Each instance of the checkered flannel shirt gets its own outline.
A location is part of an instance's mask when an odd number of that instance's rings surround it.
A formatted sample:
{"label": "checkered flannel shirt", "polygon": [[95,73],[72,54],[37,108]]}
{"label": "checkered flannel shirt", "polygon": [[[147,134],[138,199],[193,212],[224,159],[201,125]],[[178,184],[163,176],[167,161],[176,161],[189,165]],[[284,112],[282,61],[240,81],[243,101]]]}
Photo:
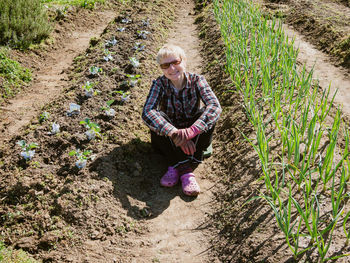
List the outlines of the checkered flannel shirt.
{"label": "checkered flannel shirt", "polygon": [[[148,95],[143,109],[142,118],[146,125],[153,131],[160,135],[165,136],[175,128],[187,128],[193,124],[201,131],[206,131],[214,126],[220,115],[222,110],[219,101],[203,76],[196,74],[185,72],[186,82],[185,87],[181,90],[177,90],[173,85],[170,80],[163,75],[155,80],[154,79]],[[201,100],[204,104],[204,111],[200,117],[193,123],[193,118],[200,108]],[[163,112],[169,117],[172,122],[172,124],[167,121],[160,113],[161,110]]]}

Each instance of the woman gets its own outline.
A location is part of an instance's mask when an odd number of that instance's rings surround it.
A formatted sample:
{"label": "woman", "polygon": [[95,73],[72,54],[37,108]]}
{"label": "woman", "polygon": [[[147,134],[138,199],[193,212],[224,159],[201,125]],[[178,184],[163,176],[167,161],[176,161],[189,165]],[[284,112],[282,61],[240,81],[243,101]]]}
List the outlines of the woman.
{"label": "woman", "polygon": [[[220,103],[211,89],[203,76],[186,72],[186,57],[184,51],[179,46],[171,45],[165,45],[159,51],[157,55],[157,62],[162,70],[164,75],[154,80],[144,106],[142,117],[144,122],[151,129],[151,138],[152,146],[163,154],[167,158],[168,164],[168,170],[162,178],[160,182],[162,186],[169,187],[175,186],[181,178],[183,192],[187,195],[191,196],[195,196],[199,194],[200,188],[193,173],[193,168],[203,160],[203,153],[211,143],[214,126],[220,115],[221,111]],[[201,100],[205,107],[200,108]]]}

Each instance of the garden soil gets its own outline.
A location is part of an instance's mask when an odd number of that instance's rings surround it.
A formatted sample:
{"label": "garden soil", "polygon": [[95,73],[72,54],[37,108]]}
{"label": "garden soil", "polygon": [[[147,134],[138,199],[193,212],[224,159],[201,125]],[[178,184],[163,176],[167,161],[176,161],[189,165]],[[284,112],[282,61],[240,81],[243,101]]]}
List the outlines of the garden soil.
{"label": "garden soil", "polygon": [[[56,27],[52,43],[40,49],[24,53],[14,52],[13,56],[34,71],[35,77],[32,86],[2,107],[0,158],[0,236],[7,246],[24,250],[43,262],[294,262],[268,206],[260,199],[243,206],[245,202],[258,194],[263,185],[258,179],[261,175],[258,158],[249,144],[242,138],[241,131],[248,135],[252,130],[246,117],[239,94],[226,92],[232,85],[224,69],[224,49],[212,14],[199,0],[196,6],[189,0],[168,1],[162,0],[132,1],[127,5],[115,3],[107,8],[93,11],[71,10]],[[161,74],[155,62],[156,51],[165,43],[179,43],[188,54],[188,70],[204,74],[220,100],[224,110],[216,130],[213,155],[197,168],[195,172],[203,192],[196,198],[186,197],[179,186],[170,189],[159,187],[159,180],[166,170],[162,157],[153,151],[150,145],[148,129],[141,121],[141,111],[152,80]],[[35,157],[26,163],[20,155],[19,140],[38,143]],[[76,149],[92,151],[93,156],[83,170],[75,167],[76,158],[68,153]],[[79,122],[86,118],[100,125],[102,133],[95,140],[88,140],[85,135],[86,127]],[[340,236],[335,235],[330,254],[346,253],[349,249],[339,242]],[[87,81],[94,84],[96,94],[91,98],[86,97],[82,89]],[[108,117],[102,109],[108,100],[113,100],[111,107],[116,111],[115,117]],[[80,114],[68,114],[70,102],[81,105]],[[52,121],[60,124],[60,132],[54,135],[50,133]],[[48,120],[39,122],[39,116],[44,110],[50,113]],[[136,85],[131,84],[130,75],[141,75]],[[140,67],[131,66],[130,57],[138,58]],[[90,72],[91,65],[101,69],[96,75]],[[105,62],[106,49],[114,59]],[[343,62],[337,63],[347,66],[343,57]]]}

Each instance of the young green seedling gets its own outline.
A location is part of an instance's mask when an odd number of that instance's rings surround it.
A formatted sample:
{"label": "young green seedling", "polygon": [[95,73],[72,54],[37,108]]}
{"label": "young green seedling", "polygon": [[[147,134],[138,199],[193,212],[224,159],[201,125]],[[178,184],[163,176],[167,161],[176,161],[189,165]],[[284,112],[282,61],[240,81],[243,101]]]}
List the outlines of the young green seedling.
{"label": "young green seedling", "polygon": [[92,66],[89,68],[89,72],[91,76],[96,76],[97,74],[102,72],[102,68],[100,68],[96,66]]}
{"label": "young green seedling", "polygon": [[26,161],[30,160],[34,157],[35,153],[35,150],[31,150],[36,148],[39,146],[35,143],[31,143],[27,144],[24,140],[21,140],[16,143],[21,147],[22,151],[20,154]]}
{"label": "young green seedling", "polygon": [[93,96],[98,94],[98,90],[94,90],[93,88],[95,84],[93,82],[87,81],[82,87],[83,91],[85,92],[85,96],[89,98],[93,97]]}
{"label": "young green seedling", "polygon": [[69,156],[76,156],[77,160],[75,163],[75,166],[80,169],[84,168],[86,165],[88,160],[91,159],[93,160],[94,158],[94,156],[90,156],[92,151],[89,150],[81,151],[78,149],[76,150],[72,150],[74,151],[69,152]]}
{"label": "young green seedling", "polygon": [[114,109],[112,108],[111,107],[111,106],[114,102],[116,100],[111,99],[113,100],[110,100],[106,102],[106,106],[101,108],[101,110],[105,111],[105,114],[109,117],[114,117],[116,113]]}
{"label": "young green seedling", "polygon": [[39,116],[39,122],[42,123],[48,120],[50,116],[51,115],[47,112],[46,111],[42,112]]}
{"label": "young green seedling", "polygon": [[51,132],[50,130],[49,134],[52,135],[56,134],[60,132],[60,125],[54,122],[51,127],[52,127]]}
{"label": "young green seedling", "polygon": [[131,64],[134,68],[138,68],[140,66],[140,62],[136,59],[138,58],[132,57],[130,58],[129,59],[129,60]]}
{"label": "young green seedling", "polygon": [[150,25],[150,19],[146,19],[148,20],[142,20],[142,26],[147,27]]}
{"label": "young green seedling", "polygon": [[120,21],[125,24],[132,23],[132,20],[128,18],[124,18]]}
{"label": "young green seedling", "polygon": [[113,58],[110,51],[106,49],[104,50],[105,56],[102,58],[107,62],[111,60],[112,62]]}
{"label": "young green seedling", "polygon": [[128,86],[133,87],[134,87],[139,83],[139,79],[141,76],[142,75],[138,75],[126,74],[126,75],[128,78],[127,83],[128,81]]}
{"label": "young green seedling", "polygon": [[145,45],[143,45],[143,44],[139,42],[135,42],[135,44],[133,48],[134,50],[139,51],[144,51],[145,49]]}
{"label": "young green seedling", "polygon": [[142,30],[138,30],[137,33],[138,38],[145,39],[147,39],[147,35],[151,33],[148,31]]}
{"label": "young green seedling", "polygon": [[89,118],[84,119],[86,120],[80,121],[80,124],[83,124],[88,129],[85,133],[87,136],[89,140],[93,140],[96,136],[101,137],[100,132],[101,129],[100,128],[98,124],[91,122]]}
{"label": "young green seedling", "polygon": [[108,47],[115,46],[118,42],[115,37],[114,35],[113,38],[111,40],[107,40],[105,43],[105,47]]}
{"label": "young green seedling", "polygon": [[117,93],[121,95],[121,102],[123,103],[127,101],[128,101],[128,100],[130,97],[130,93],[129,91],[125,92],[120,90],[121,91],[115,91],[112,93]]}

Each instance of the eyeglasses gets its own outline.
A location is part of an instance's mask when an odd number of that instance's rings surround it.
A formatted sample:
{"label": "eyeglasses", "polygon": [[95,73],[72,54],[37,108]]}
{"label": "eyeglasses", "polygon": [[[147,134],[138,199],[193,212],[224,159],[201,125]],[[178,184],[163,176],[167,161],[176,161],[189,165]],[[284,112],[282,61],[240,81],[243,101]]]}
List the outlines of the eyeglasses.
{"label": "eyeglasses", "polygon": [[169,65],[179,65],[182,61],[181,59],[177,59],[177,60],[172,61],[168,63],[166,63],[160,64],[161,69],[167,69],[171,66]]}

